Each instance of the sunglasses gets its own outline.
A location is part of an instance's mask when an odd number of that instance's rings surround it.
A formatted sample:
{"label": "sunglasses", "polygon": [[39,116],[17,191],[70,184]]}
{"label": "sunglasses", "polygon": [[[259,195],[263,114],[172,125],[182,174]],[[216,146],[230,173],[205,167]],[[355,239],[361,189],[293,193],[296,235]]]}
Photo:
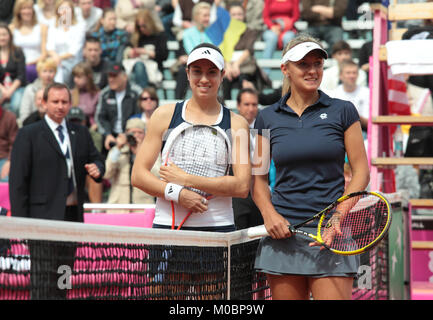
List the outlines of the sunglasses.
{"label": "sunglasses", "polygon": [[142,101],[146,101],[149,100],[156,101],[156,98],[150,97],[140,97],[141,102]]}

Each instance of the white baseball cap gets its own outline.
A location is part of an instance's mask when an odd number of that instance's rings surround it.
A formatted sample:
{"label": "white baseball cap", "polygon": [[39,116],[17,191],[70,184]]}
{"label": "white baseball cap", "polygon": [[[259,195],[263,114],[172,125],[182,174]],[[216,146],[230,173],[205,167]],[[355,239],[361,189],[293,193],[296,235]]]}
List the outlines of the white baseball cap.
{"label": "white baseball cap", "polygon": [[193,50],[188,57],[187,62],[187,66],[196,61],[201,59],[205,59],[211,61],[219,70],[223,70],[224,68],[224,59],[221,53],[216,50],[212,48],[203,46],[204,47],[200,47]]}
{"label": "white baseball cap", "polygon": [[281,64],[285,64],[289,61],[294,62],[296,62],[300,60],[306,55],[310,52],[314,50],[319,50],[325,60],[326,59],[328,58],[327,52],[318,44],[314,42],[304,42],[295,46],[287,51],[284,55],[281,61]]}

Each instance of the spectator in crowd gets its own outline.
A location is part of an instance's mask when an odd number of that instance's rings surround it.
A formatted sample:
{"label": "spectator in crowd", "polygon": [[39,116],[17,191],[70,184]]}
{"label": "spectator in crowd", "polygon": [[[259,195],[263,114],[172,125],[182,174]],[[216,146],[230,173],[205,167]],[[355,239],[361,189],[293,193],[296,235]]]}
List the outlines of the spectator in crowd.
{"label": "spectator in crowd", "polygon": [[[261,56],[265,59],[272,59],[274,53],[277,48],[281,50],[295,35],[296,30],[294,24],[299,18],[299,0],[265,0],[263,14],[263,19],[266,26],[266,29],[263,34],[263,39],[265,43],[265,47]],[[270,69],[265,69],[266,73],[270,74]]]}
{"label": "spectator in crowd", "polygon": [[[118,135],[116,139],[116,144],[109,152],[106,161],[106,172],[104,178],[109,179],[111,183],[111,187],[107,203],[116,203],[123,204],[128,203],[155,204],[155,198],[145,193],[141,190],[131,185],[131,172],[137,151],[141,144],[145,136],[146,124],[137,118],[127,120],[126,127],[126,132]],[[158,159],[150,171],[159,178],[159,172],[161,159]]]}
{"label": "spectator in crowd", "polygon": [[[236,228],[239,230],[263,224],[263,219],[261,214],[254,202],[250,192],[247,198],[232,198],[234,216]],[[248,122],[250,130],[250,158],[253,159],[255,141],[253,128],[259,110],[258,105],[258,94],[256,90],[248,88],[240,90],[237,96],[237,109],[240,115],[244,117]]]}
{"label": "spectator in crowd", "polygon": [[220,4],[226,8],[230,8],[234,4],[240,3],[244,9],[245,13],[245,20],[248,29],[258,31],[260,36],[266,27],[263,18],[264,4],[264,0],[250,0],[246,1],[232,0],[223,0],[223,3]]}
{"label": "spectator in crowd", "polygon": [[12,18],[13,14],[13,9],[15,0],[4,0],[0,1],[0,22],[9,23]]}
{"label": "spectator in crowd", "polygon": [[348,0],[301,0],[302,9],[301,14],[301,20],[308,22],[308,27],[307,32],[312,36],[326,42],[330,49],[338,41],[343,40],[343,30],[341,26],[342,17],[345,15]]}
{"label": "spectator in crowd", "polygon": [[16,121],[16,117],[14,113],[3,108],[0,103],[0,182],[9,182],[10,159],[12,147],[18,130],[17,122]]}
{"label": "spectator in crowd", "polygon": [[19,112],[18,124],[21,125],[26,118],[31,114],[38,110],[34,104],[36,92],[40,89],[42,89],[54,82],[54,78],[56,74],[57,70],[57,63],[51,58],[46,59],[38,62],[37,65],[37,69],[38,77],[33,83],[29,84],[25,87],[23,95]]}
{"label": "spectator in crowd", "polygon": [[[282,87],[280,86],[279,88],[273,89],[270,93],[266,93],[260,92],[258,96],[259,98],[259,104],[263,106],[268,106],[273,104],[279,101],[281,97],[282,93]],[[256,89],[253,83],[247,80],[244,80],[242,84],[242,88],[247,88]]]}
{"label": "spectator in crowd", "polygon": [[129,40],[129,34],[124,30],[116,28],[116,23],[117,19],[116,14],[113,8],[104,9],[100,24],[100,26],[97,26],[97,30],[91,33],[92,36],[99,39],[101,44],[102,53],[101,57],[106,59],[112,62],[118,62],[122,61],[123,57],[123,52],[127,45]]}
{"label": "spectator in crowd", "polygon": [[131,70],[131,80],[145,89],[150,84],[158,87],[163,77],[163,63],[168,57],[167,38],[162,27],[155,20],[154,14],[148,8],[138,11],[135,20],[134,27],[134,31],[131,37],[130,44],[126,49],[124,53],[125,58],[123,62],[126,68]]}
{"label": "spectator in crowd", "polygon": [[78,4],[75,8],[75,14],[78,22],[84,24],[86,32],[92,32],[96,27],[98,23],[102,16],[102,9],[95,6],[93,0],[78,0]]}
{"label": "spectator in crowd", "polygon": [[35,111],[28,116],[23,122],[23,126],[25,126],[41,120],[43,119],[46,112],[45,106],[42,104],[43,94],[44,89],[42,88],[38,90],[37,90],[34,96],[34,105],[36,109],[36,111]]}
{"label": "spectator in crowd", "polygon": [[175,99],[182,99],[185,97],[188,85],[188,81],[185,68],[187,56],[195,46],[201,43],[210,43],[212,42],[205,32],[205,30],[210,24],[210,19],[211,5],[206,2],[199,2],[192,8],[192,17],[193,21],[192,26],[184,30],[182,44],[185,54],[179,57],[178,58],[178,71],[175,76],[176,80]]}
{"label": "spectator in crowd", "polygon": [[55,27],[56,21],[56,4],[57,0],[37,0],[34,6],[34,7],[37,17],[38,22],[48,26],[48,28]]}
{"label": "spectator in crowd", "polygon": [[70,77],[73,66],[81,60],[81,54],[84,43],[85,35],[85,26],[77,21],[75,16],[73,4],[71,0],[61,0],[57,2],[56,9],[56,23],[54,27],[49,30],[48,36],[47,49],[50,55],[56,62],[58,67],[56,76],[55,78],[56,82],[66,83]]}
{"label": "spectator in crowd", "polygon": [[[193,23],[194,17],[193,10],[194,6],[198,4],[199,0],[177,0],[174,4],[173,26],[172,30],[177,40],[182,41],[183,37],[183,31],[191,27],[195,24]],[[219,4],[221,0],[201,0],[200,2],[204,2],[210,4],[212,9],[210,11],[210,23],[213,23],[217,18],[216,12],[216,8]]]}
{"label": "spectator in crowd", "polygon": [[[102,53],[101,44],[99,39],[92,36],[86,36],[83,51],[83,62],[87,63],[91,66],[93,73],[93,79],[95,84],[101,89],[105,88],[108,84],[106,69],[109,67],[110,63],[107,59],[102,58]],[[71,88],[73,85],[73,81],[72,76],[69,81]]]}
{"label": "spectator in crowd", "polygon": [[48,27],[40,23],[38,23],[35,11],[33,5],[33,0],[18,0],[15,4],[14,9],[14,13],[10,28],[13,34],[14,40],[14,44],[22,49],[24,53],[26,62],[26,74],[27,82],[30,83],[34,81],[37,77],[37,73],[36,66],[37,62],[43,60],[47,54],[46,47]]}
{"label": "spectator in crowd", "polygon": [[138,103],[139,107],[141,110],[141,112],[132,116],[131,118],[138,118],[140,119],[147,124],[149,121],[151,116],[155,110],[159,105],[159,99],[156,91],[153,87],[149,87],[143,89],[138,99]]}
{"label": "spectator in crowd", "polygon": [[341,82],[337,87],[337,88],[330,93],[331,97],[349,101],[353,103],[358,112],[360,119],[361,127],[365,133],[365,138],[368,124],[369,112],[369,98],[370,92],[368,88],[364,86],[357,84],[357,81],[359,73],[359,67],[354,61],[350,60],[345,60],[340,63],[340,71],[339,78]]}
{"label": "spectator in crowd", "polygon": [[[341,80],[339,76],[340,74],[340,64],[345,60],[352,60],[352,50],[349,44],[345,41],[338,41],[333,45],[332,49],[332,53],[333,65],[325,69],[323,73],[323,79],[321,85],[321,90],[330,95],[332,91],[336,89]],[[357,85],[358,84],[362,86],[367,86],[367,75],[363,70],[359,70],[357,81]]]}
{"label": "spectator in crowd", "polygon": [[116,136],[121,133],[125,132],[126,121],[133,115],[139,113],[139,109],[137,104],[137,100],[141,91],[141,88],[129,82],[124,68],[121,63],[112,63],[107,71],[108,75],[108,86],[101,91],[95,118],[98,125],[98,130],[104,137],[104,144],[105,150],[110,150],[110,143],[116,144]]}
{"label": "spectator in crowd", "polygon": [[[225,73],[222,86],[223,94],[223,98],[227,100],[232,100],[231,92],[234,87],[241,88],[244,80],[254,82],[257,86],[259,78],[256,76],[258,67],[254,55],[254,44],[258,36],[258,31],[246,28],[244,32],[241,35],[237,43],[233,43],[233,52],[230,60],[225,62]],[[241,3],[232,2],[231,6],[229,8],[229,12],[232,19],[238,20],[244,22],[245,18],[245,12]],[[226,54],[224,58],[228,59],[228,54]]]}
{"label": "spectator in crowd", "polygon": [[94,118],[99,97],[99,88],[95,84],[93,78],[93,72],[89,64],[83,62],[76,64],[72,71],[74,86],[71,92],[72,96],[72,106],[79,107],[84,113],[88,118],[91,125],[95,124],[95,120]]}
{"label": "spectator in crowd", "polygon": [[155,9],[156,1],[154,0],[123,0],[116,3],[115,9],[117,20],[116,26],[118,29],[122,29],[126,30],[130,34],[134,32],[136,16],[139,11],[147,8],[152,16],[152,19],[159,29],[163,30],[163,26]]}
{"label": "spectator in crowd", "polygon": [[26,72],[25,57],[23,52],[20,48],[15,46],[13,40],[13,36],[7,24],[3,23],[0,23],[0,95],[1,93],[0,102],[5,108],[6,104],[15,114],[18,114],[19,109],[25,85],[26,85]]}

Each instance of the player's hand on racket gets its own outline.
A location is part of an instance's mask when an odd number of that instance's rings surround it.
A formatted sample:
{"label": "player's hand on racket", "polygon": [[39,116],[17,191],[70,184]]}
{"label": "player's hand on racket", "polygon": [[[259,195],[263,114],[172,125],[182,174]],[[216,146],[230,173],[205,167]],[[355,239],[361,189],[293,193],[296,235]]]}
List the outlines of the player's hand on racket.
{"label": "player's hand on racket", "polygon": [[287,238],[291,236],[291,233],[288,227],[290,223],[281,215],[276,212],[275,212],[268,215],[264,218],[264,224],[270,236],[274,239],[282,239]]}
{"label": "player's hand on racket", "polygon": [[178,184],[184,186],[186,185],[188,174],[183,170],[170,161],[169,160],[166,166],[161,166],[160,169],[159,173],[160,177],[163,181]]}
{"label": "player's hand on racket", "polygon": [[206,198],[205,198],[201,195],[193,191],[183,188],[180,193],[179,196],[178,204],[182,206],[193,213],[202,213],[208,210],[208,202]]}
{"label": "player's hand on racket", "polygon": [[321,250],[325,249],[326,248],[322,245],[324,244],[330,247],[335,237],[339,235],[341,236],[342,235],[341,226],[342,221],[344,217],[344,214],[340,211],[335,211],[333,215],[331,217],[321,229],[322,231],[321,235],[323,242],[324,243],[322,243],[316,241],[309,244],[310,247],[319,246],[321,246]]}

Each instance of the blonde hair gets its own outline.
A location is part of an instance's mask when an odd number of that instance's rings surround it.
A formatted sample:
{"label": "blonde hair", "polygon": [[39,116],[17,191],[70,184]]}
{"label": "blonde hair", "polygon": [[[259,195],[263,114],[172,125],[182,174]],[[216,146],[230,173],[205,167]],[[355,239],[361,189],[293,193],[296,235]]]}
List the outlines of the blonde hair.
{"label": "blonde hair", "polygon": [[[292,48],[299,44],[306,42],[312,42],[316,43],[323,49],[321,42],[317,39],[308,34],[304,33],[301,33],[295,37],[287,44],[282,53],[282,57],[288,51]],[[290,80],[285,75],[283,79],[282,90],[282,96],[283,96],[290,92]]]}
{"label": "blonde hair", "polygon": [[57,64],[54,59],[50,58],[46,58],[46,59],[39,61],[36,65],[37,72],[39,73],[44,69],[50,69],[55,71],[56,73],[57,71]]}
{"label": "blonde hair", "polygon": [[192,13],[192,21],[194,21],[195,22],[198,29],[200,29],[201,26],[197,25],[196,19],[198,14],[202,9],[206,9],[211,10],[211,6],[209,3],[205,2],[199,2],[193,6]]}
{"label": "blonde hair", "polygon": [[14,28],[18,29],[21,28],[22,24],[22,19],[20,15],[20,12],[25,5],[29,5],[32,9],[33,13],[32,24],[32,26],[34,26],[38,23],[35,10],[34,11],[33,4],[33,0],[19,0],[15,3],[13,11],[13,18],[11,24]]}

